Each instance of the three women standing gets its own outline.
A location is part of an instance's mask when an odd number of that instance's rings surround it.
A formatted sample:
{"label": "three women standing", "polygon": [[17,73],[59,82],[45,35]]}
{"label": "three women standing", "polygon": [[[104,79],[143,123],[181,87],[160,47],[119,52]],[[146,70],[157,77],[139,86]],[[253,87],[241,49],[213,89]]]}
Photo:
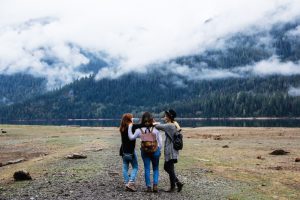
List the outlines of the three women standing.
{"label": "three women standing", "polygon": [[[174,110],[165,111],[165,118],[166,124],[155,124],[152,115],[148,112],[144,113],[141,120],[141,124],[137,125],[133,125],[132,120],[132,114],[124,114],[122,120],[120,128],[122,139],[122,145],[120,150],[120,154],[123,158],[123,175],[127,190],[136,191],[135,180],[138,169],[137,157],[135,151],[135,139],[140,137],[142,141],[141,150],[141,154],[144,164],[144,169],[145,181],[147,189],[146,192],[158,192],[159,174],[159,159],[161,154],[162,142],[162,138],[159,129],[165,132],[164,154],[165,158],[164,169],[169,175],[171,188],[167,192],[174,192],[177,185],[177,190],[179,193],[182,189],[183,185],[176,176],[174,164],[176,163],[179,155],[178,151],[173,148],[173,141],[174,136],[180,128],[179,124],[175,121],[176,113]],[[150,152],[146,149],[143,142],[149,136],[153,137],[155,140],[149,143],[154,145],[146,148],[153,148]],[[153,176],[153,188],[151,188],[150,171],[150,165],[152,162]],[[128,170],[129,162],[132,166],[132,169],[130,177],[128,177]]]}
{"label": "three women standing", "polygon": [[[132,132],[132,123],[129,127],[128,132],[128,136],[131,140],[135,140],[137,138],[143,138],[143,135],[149,133],[147,134],[152,134],[154,135],[156,140],[157,146],[154,152],[148,153],[145,149],[141,148],[141,154],[144,164],[144,169],[145,181],[147,189],[146,191],[149,192],[153,191],[154,192],[158,192],[159,174],[159,160],[161,153],[162,142],[162,138],[160,133],[153,125],[154,120],[152,116],[149,112],[145,112],[142,117],[141,124],[142,128],[138,129],[135,130],[134,135]],[[152,162],[153,178],[153,189],[151,189],[150,170],[150,165]]]}

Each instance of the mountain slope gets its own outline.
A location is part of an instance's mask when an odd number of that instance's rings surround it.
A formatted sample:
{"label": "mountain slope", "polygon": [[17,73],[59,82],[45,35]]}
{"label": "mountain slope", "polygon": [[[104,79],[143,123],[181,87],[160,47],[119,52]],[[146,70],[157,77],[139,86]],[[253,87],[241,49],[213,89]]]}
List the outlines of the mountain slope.
{"label": "mountain slope", "polygon": [[1,75],[0,73],[0,106],[10,105],[15,103],[19,103],[26,100],[42,94],[46,92],[46,80],[43,78],[36,78],[30,75],[23,74],[7,75]]}
{"label": "mountain slope", "polygon": [[285,77],[279,76],[275,76],[266,78],[226,79],[211,81],[198,81],[196,82],[186,81],[187,87],[174,87],[169,81],[168,77],[159,76],[154,74],[146,76],[138,75],[129,75],[116,80],[103,80],[96,82],[92,77],[80,80],[66,86],[58,91],[52,92],[34,99],[2,109],[1,117],[9,119],[49,119],[56,118],[60,119],[73,118],[93,118],[106,117],[119,118],[123,112],[132,112],[136,114],[143,111],[148,110],[152,112],[158,113],[170,107],[176,108],[182,117],[220,117],[237,116],[241,117],[256,116],[300,116],[300,97],[296,97],[288,95],[288,91],[289,85],[300,84],[300,76]]}

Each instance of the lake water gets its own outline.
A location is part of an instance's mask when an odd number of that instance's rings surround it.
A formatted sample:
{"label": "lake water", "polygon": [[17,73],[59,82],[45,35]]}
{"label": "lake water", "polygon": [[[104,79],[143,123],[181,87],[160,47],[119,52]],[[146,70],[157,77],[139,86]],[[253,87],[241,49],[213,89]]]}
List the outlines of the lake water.
{"label": "lake water", "polygon": [[[280,118],[266,119],[268,118],[258,119],[247,118],[241,119],[242,118],[219,119],[213,119],[197,118],[189,119],[178,119],[178,121],[182,127],[194,127],[217,126],[240,127],[300,127],[300,118],[292,118],[294,119],[286,118]],[[60,126],[64,125],[69,126],[80,126],[103,127],[118,127],[120,123],[120,119],[71,119],[67,120],[33,120],[5,121],[1,121],[1,124],[5,124],[28,125],[56,125]],[[138,119],[135,119],[135,123],[138,123]]]}

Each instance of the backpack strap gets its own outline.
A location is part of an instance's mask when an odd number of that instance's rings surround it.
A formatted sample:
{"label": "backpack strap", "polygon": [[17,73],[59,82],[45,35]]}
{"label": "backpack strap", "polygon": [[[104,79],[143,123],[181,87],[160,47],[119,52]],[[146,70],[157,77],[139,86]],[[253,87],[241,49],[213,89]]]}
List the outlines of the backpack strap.
{"label": "backpack strap", "polygon": [[173,140],[171,136],[166,132],[165,132],[167,136],[168,136],[172,143],[173,143]]}
{"label": "backpack strap", "polygon": [[[152,133],[154,128],[155,127],[151,127],[151,129],[150,129],[146,127],[145,131],[142,130],[142,128],[139,128],[142,134],[146,134],[146,132],[148,133]],[[149,132],[146,131],[148,130]]]}
{"label": "backpack strap", "polygon": [[152,126],[150,132],[152,133],[154,129],[154,125],[153,128]]}
{"label": "backpack strap", "polygon": [[139,128],[142,134],[146,134],[145,133],[142,129],[143,128]]}

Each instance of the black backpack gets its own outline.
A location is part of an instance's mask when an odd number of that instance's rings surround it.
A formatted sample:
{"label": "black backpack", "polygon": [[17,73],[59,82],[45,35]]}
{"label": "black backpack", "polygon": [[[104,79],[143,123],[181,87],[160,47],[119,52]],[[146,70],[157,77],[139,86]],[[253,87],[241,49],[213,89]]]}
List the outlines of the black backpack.
{"label": "black backpack", "polygon": [[173,148],[176,150],[182,150],[183,148],[183,136],[181,132],[181,128],[179,131],[178,129],[174,135],[173,140],[171,137],[167,132],[166,134],[171,140],[173,144]]}

